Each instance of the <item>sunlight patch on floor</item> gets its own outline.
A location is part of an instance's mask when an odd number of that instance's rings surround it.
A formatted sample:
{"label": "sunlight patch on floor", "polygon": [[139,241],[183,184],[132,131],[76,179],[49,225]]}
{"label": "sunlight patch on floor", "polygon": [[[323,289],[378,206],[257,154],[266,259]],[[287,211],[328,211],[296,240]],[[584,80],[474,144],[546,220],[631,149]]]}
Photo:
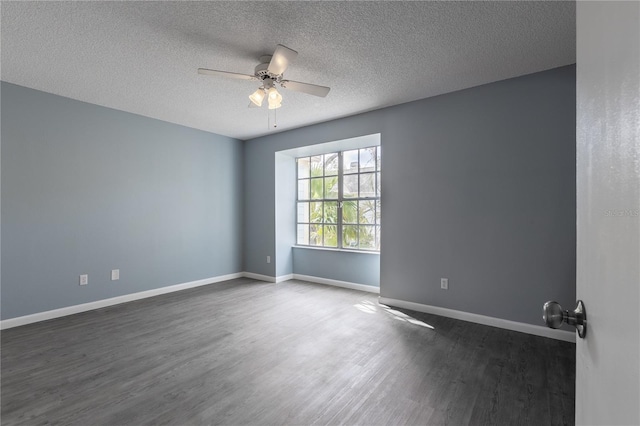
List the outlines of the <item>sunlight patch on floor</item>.
{"label": "sunlight patch on floor", "polygon": [[382,304],[377,304],[377,305],[370,301],[365,300],[352,306],[354,307],[362,312],[370,314],[375,314],[378,310],[378,306],[384,312],[391,316],[394,319],[434,330],[434,327],[422,321],[412,317],[404,313]]}
{"label": "sunlight patch on floor", "polygon": [[353,306],[357,309],[363,312],[373,314],[377,311],[375,304],[367,300],[365,300]]}
{"label": "sunlight patch on floor", "polygon": [[388,306],[382,304],[378,304],[386,313],[390,315],[394,318],[400,320],[416,325],[434,330],[434,327],[420,320],[414,318],[404,313],[397,310],[393,309]]}

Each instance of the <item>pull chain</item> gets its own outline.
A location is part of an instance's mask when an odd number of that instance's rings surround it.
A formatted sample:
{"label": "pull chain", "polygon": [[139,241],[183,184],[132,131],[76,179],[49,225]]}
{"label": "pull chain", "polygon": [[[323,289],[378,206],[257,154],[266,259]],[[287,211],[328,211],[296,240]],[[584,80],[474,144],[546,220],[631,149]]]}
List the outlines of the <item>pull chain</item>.
{"label": "pull chain", "polygon": [[[277,109],[273,109],[274,120],[273,127],[273,128],[277,128]],[[271,110],[268,110],[268,129],[271,129]]]}

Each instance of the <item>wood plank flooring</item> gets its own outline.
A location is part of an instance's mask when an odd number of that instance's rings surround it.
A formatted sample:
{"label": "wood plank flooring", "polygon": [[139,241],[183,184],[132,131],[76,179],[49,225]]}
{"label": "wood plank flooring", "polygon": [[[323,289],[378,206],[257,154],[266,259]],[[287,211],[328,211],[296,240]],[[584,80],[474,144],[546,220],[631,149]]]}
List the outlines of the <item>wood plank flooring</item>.
{"label": "wood plank flooring", "polygon": [[246,279],[238,279],[3,331],[1,338],[1,425],[134,425],[157,424],[177,425],[244,424],[267,425],[295,424],[524,425],[568,425],[574,423],[575,345],[567,343],[431,315],[380,306],[373,294],[296,281],[272,284]]}

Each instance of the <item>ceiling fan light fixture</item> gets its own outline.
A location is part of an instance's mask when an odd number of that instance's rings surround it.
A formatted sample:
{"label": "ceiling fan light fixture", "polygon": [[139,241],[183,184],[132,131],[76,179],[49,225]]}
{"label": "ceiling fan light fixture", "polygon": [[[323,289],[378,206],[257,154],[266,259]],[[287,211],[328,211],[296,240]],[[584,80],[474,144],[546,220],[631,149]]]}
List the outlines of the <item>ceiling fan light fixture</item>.
{"label": "ceiling fan light fixture", "polygon": [[271,87],[267,92],[268,102],[268,108],[271,109],[276,109],[281,107],[282,97],[283,96],[279,93],[275,87]]}
{"label": "ceiling fan light fixture", "polygon": [[253,75],[202,68],[198,68],[198,73],[206,75],[226,77],[235,79],[259,81],[261,85],[256,91],[249,96],[250,102],[248,107],[261,107],[266,97],[268,103],[268,110],[276,110],[282,106],[282,95],[276,90],[275,85],[278,84],[283,88],[320,97],[326,97],[331,88],[322,86],[294,81],[284,80],[284,73],[292,61],[297,57],[298,53],[290,48],[279,44],[272,55],[264,55],[260,57],[260,63],[255,67]]}
{"label": "ceiling fan light fixture", "polygon": [[249,96],[250,101],[257,106],[260,107],[265,97],[265,93],[263,89],[259,87],[254,93]]}

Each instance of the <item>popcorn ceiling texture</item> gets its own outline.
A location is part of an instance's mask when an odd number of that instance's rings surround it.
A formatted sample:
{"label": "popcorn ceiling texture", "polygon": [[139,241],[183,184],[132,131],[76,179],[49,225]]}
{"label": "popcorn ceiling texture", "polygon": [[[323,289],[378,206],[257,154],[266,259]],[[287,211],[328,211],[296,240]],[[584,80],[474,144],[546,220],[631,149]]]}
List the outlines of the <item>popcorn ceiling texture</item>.
{"label": "popcorn ceiling texture", "polygon": [[299,51],[298,57],[285,73],[285,78],[332,87],[327,99],[283,90],[283,107],[278,110],[278,131],[285,130],[570,64],[575,62],[575,2],[71,2],[1,2],[1,77],[4,81],[84,101],[245,140],[273,132],[267,126],[267,107],[248,109],[248,97],[258,86],[257,82],[229,80],[196,74],[199,67],[251,74],[261,54],[271,54],[278,43]]}

